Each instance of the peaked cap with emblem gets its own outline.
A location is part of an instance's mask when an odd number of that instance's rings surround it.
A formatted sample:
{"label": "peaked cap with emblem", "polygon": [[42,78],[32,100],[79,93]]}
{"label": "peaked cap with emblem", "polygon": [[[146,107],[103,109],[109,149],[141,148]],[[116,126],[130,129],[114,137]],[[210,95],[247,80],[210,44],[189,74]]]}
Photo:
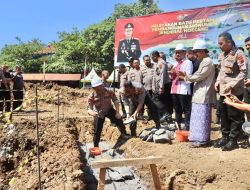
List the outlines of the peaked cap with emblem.
{"label": "peaked cap with emblem", "polygon": [[130,28],[134,28],[134,25],[132,23],[128,23],[125,25],[125,29]]}

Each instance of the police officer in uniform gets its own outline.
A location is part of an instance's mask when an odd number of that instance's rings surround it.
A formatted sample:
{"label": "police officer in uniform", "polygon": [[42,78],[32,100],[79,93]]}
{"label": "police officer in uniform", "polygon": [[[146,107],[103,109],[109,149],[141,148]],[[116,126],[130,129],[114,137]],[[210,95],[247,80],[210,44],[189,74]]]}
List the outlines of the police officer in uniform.
{"label": "police officer in uniform", "polygon": [[[152,89],[153,93],[152,97],[153,101],[157,107],[158,108],[161,119],[159,120],[162,122],[166,122],[164,121],[170,122],[172,119],[171,112],[173,111],[169,108],[172,108],[172,102],[170,94],[170,87],[169,85],[169,89],[164,89],[165,85],[167,84],[171,84],[171,82],[168,71],[168,65],[161,57],[160,59],[160,55],[158,51],[153,51],[151,57],[152,55],[152,59],[155,63],[154,68],[154,72],[152,84]],[[166,105],[164,99],[165,101],[164,91],[167,91],[169,95],[168,108]]]}
{"label": "police officer in uniform", "polygon": [[[93,139],[94,143],[94,147],[99,147],[99,144],[104,122],[106,117],[108,117],[111,121],[111,123],[115,123],[120,131],[121,133],[121,137],[125,139],[129,138],[126,134],[125,125],[124,125],[119,112],[119,102],[114,92],[105,88],[102,81],[99,77],[96,77],[91,80],[91,84],[94,91],[89,95],[88,100],[88,114],[93,116],[94,118],[94,134]],[[111,101],[111,99],[115,106],[115,110],[112,105]]]}
{"label": "police officer in uniform", "polygon": [[244,99],[243,98],[244,86],[244,80],[246,77],[247,61],[246,57],[243,52],[236,47],[235,43],[232,38],[231,34],[226,32],[219,35],[218,44],[222,52],[219,57],[218,62],[221,66],[220,71],[215,84],[215,90],[220,93],[221,113],[221,126],[222,138],[215,143],[214,147],[218,148],[222,148],[222,151],[230,151],[238,147],[237,139],[238,139],[240,133],[241,127],[243,123],[242,118],[243,113],[235,108],[223,103],[226,96],[231,94],[235,96],[240,100]]}
{"label": "police officer in uniform", "polygon": [[[154,64],[152,63],[149,55],[144,55],[146,56],[143,56],[144,65],[141,69],[142,84],[143,84],[145,89],[146,89],[147,92],[151,99],[152,97],[152,84],[154,72]],[[149,109],[148,110],[148,120],[152,120],[150,119],[152,118],[150,114]],[[144,108],[143,109],[144,111]]]}
{"label": "police officer in uniform", "polygon": [[133,69],[132,67],[129,71],[128,80],[131,81],[135,82],[142,83],[142,78],[140,66],[140,60],[136,58],[134,58],[133,63]]}
{"label": "police officer in uniform", "polygon": [[142,108],[144,103],[149,109],[150,115],[151,115],[154,122],[155,122],[155,126],[158,130],[161,126],[160,123],[160,119],[158,113],[157,108],[141,83],[128,81],[124,83],[125,95],[125,97],[129,99],[130,107],[129,105],[130,111],[130,115],[136,120],[130,124],[131,135],[134,136],[136,136],[137,119]]}
{"label": "police officer in uniform", "polygon": [[119,96],[122,108],[123,113],[122,117],[124,118],[129,117],[129,105],[128,101],[124,95],[125,94],[124,85],[125,82],[128,81],[128,74],[129,72],[124,64],[120,64],[118,68],[119,68],[119,81],[120,85],[119,92]]}
{"label": "police officer in uniform", "polygon": [[109,88],[112,86],[107,82],[109,81],[107,81],[110,75],[108,70],[103,70],[101,74],[101,78],[103,82],[104,87]]}
{"label": "police officer in uniform", "polygon": [[154,64],[152,63],[149,55],[145,55],[144,57],[143,55],[143,60],[145,65],[141,68],[142,82],[142,83],[144,86],[146,90],[152,99],[152,84],[154,72]]}
{"label": "police officer in uniform", "polygon": [[117,62],[128,62],[131,57],[136,58],[140,58],[141,54],[140,44],[138,39],[132,37],[134,25],[131,23],[127,23],[125,26],[125,39],[120,40],[118,48]]}

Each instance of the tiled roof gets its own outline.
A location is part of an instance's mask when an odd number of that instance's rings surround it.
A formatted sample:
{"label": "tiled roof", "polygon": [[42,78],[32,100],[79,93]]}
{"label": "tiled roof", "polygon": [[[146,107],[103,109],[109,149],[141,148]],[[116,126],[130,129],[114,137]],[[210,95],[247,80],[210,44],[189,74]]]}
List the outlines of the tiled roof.
{"label": "tiled roof", "polygon": [[[45,81],[80,81],[81,75],[82,74],[45,74]],[[24,80],[25,81],[43,81],[44,79],[44,74],[23,74]]]}
{"label": "tiled roof", "polygon": [[33,53],[36,55],[42,55],[55,54],[56,53],[56,49],[55,46],[51,45],[50,45],[46,47],[45,47],[41,50]]}

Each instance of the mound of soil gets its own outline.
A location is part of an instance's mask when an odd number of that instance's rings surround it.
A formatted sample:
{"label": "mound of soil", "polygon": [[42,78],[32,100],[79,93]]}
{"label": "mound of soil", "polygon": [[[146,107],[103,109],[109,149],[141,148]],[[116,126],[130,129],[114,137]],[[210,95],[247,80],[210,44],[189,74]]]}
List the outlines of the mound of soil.
{"label": "mound of soil", "polygon": [[[42,189],[84,189],[84,172],[83,174],[84,163],[79,151],[78,142],[79,135],[77,126],[81,121],[73,116],[61,118],[60,124],[57,123],[57,93],[61,90],[63,96],[59,99],[65,104],[72,104],[76,100],[83,96],[82,91],[64,87],[53,86],[51,89],[45,86],[39,86],[38,90],[39,98],[39,125],[40,147],[41,175],[41,181]],[[26,95],[26,105],[23,111],[13,113],[12,129],[10,132],[10,127],[6,124],[6,120],[2,119],[0,123],[0,152],[5,153],[4,155],[0,155],[0,189],[38,189],[39,185],[38,180],[38,164],[36,144],[35,111],[34,97],[35,97],[34,85],[27,85],[28,91]],[[44,101],[44,97],[45,97],[51,101]],[[60,106],[60,113],[62,110]]]}

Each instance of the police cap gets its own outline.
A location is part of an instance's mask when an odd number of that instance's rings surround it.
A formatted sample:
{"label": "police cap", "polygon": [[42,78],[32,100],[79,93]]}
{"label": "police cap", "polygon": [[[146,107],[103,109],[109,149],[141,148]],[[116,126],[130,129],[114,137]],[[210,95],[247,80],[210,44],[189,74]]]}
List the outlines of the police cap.
{"label": "police cap", "polygon": [[132,23],[128,23],[125,25],[125,29],[130,28],[134,28],[134,25]]}

